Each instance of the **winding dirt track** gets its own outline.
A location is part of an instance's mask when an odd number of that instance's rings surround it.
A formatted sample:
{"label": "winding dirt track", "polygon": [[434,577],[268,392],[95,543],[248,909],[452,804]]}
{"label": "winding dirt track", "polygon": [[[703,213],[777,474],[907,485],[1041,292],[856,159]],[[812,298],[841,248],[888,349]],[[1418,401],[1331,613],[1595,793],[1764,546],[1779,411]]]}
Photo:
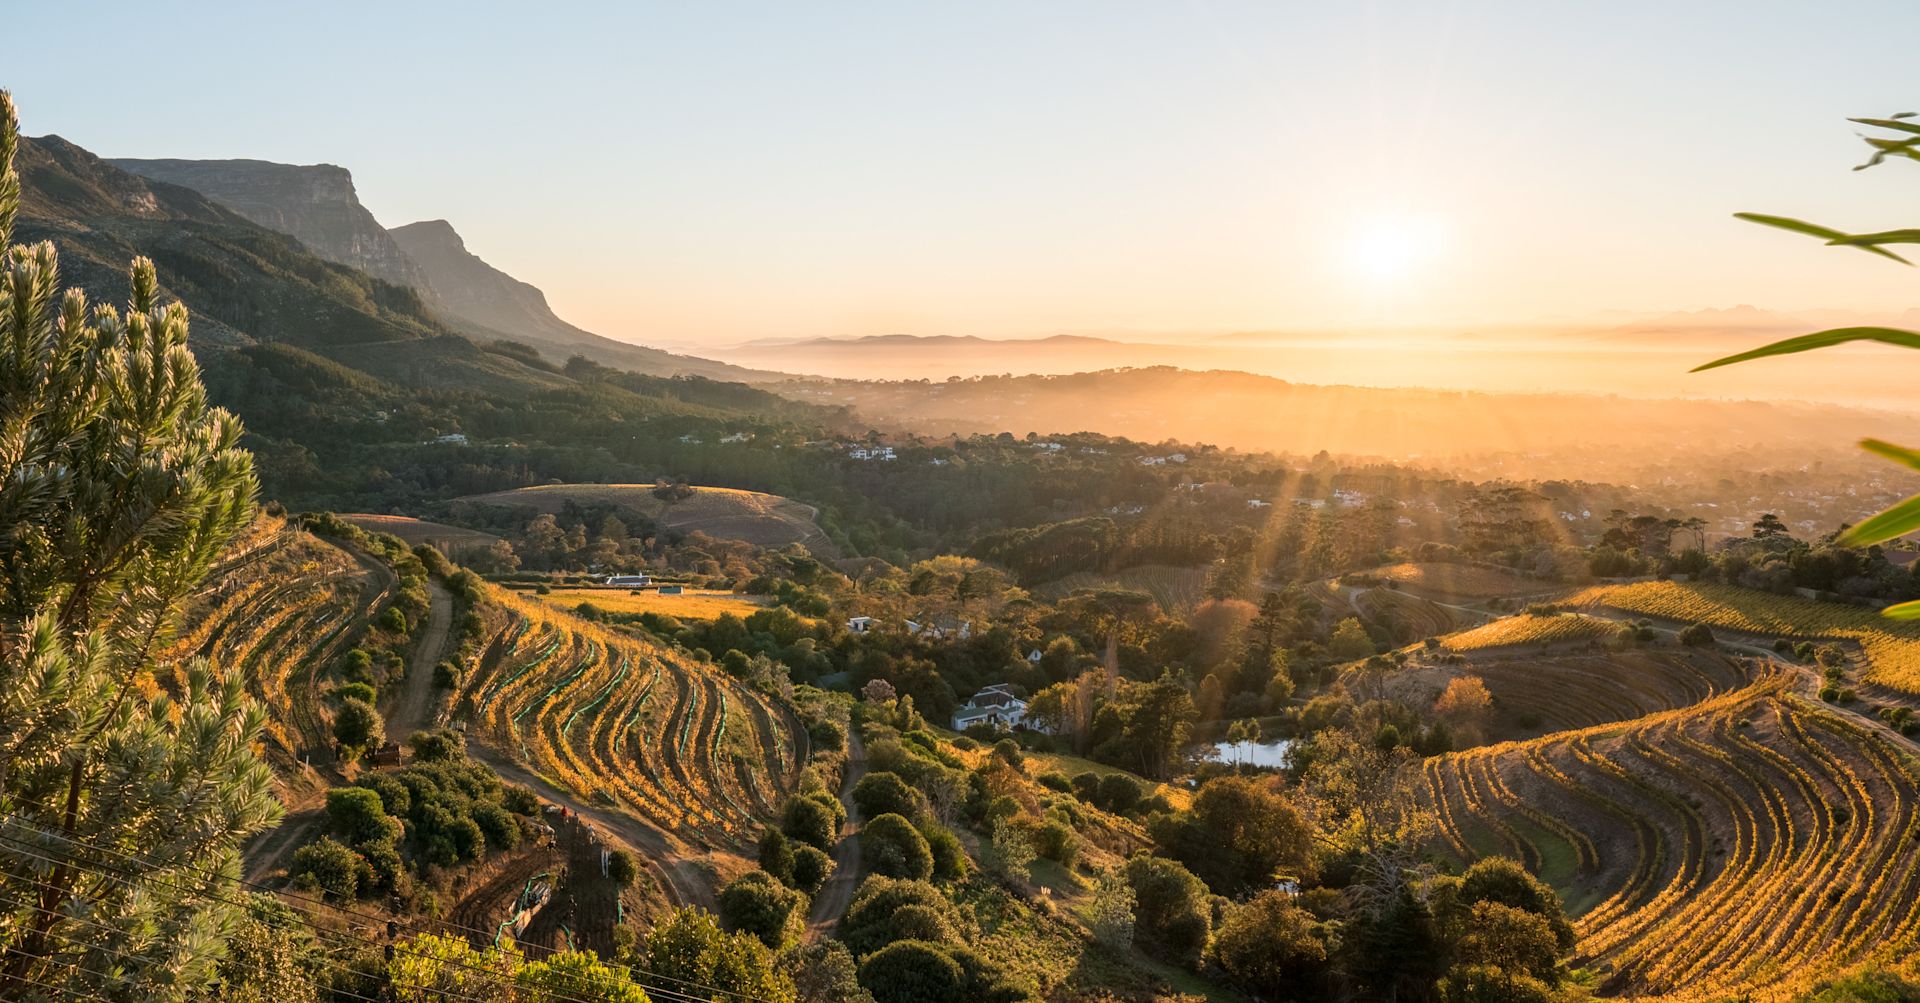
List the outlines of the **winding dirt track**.
{"label": "winding dirt track", "polygon": [[711,884],[702,871],[685,858],[687,847],[671,835],[622,810],[582,802],[525,767],[515,759],[488,746],[469,744],[469,757],[485,763],[504,779],[530,788],[546,800],[564,806],[594,823],[604,832],[632,846],[653,870],[675,906],[693,905],[712,910],[718,906]]}
{"label": "winding dirt track", "polygon": [[390,740],[404,743],[412,733],[432,726],[436,700],[433,680],[434,666],[445,656],[450,636],[453,613],[453,597],[439,582],[429,579],[427,585],[431,600],[424,631],[416,640],[405,678],[405,685],[387,717],[387,733]]}
{"label": "winding dirt track", "polygon": [[848,760],[839,797],[847,812],[848,820],[834,853],[835,868],[831,876],[815,896],[809,913],[806,937],[809,942],[821,940],[845,912],[857,887],[860,849],[858,813],[851,800],[852,790],[868,770],[863,744],[856,729],[850,728],[848,735]]}

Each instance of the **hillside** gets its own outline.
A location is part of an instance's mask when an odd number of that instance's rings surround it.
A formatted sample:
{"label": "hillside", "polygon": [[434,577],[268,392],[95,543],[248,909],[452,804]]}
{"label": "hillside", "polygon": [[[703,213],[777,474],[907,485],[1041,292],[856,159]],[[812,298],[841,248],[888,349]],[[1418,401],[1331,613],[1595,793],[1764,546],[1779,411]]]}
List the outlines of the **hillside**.
{"label": "hillside", "polygon": [[568,504],[613,504],[645,516],[665,529],[700,533],[772,548],[798,543],[827,558],[838,557],[837,550],[818,526],[816,511],[810,506],[779,496],[730,488],[696,487],[692,496],[670,502],[653,494],[654,484],[565,484],[541,485],[466,497],[458,501],[477,505],[525,507],[541,512],[556,512]]}
{"label": "hillside", "polygon": [[438,320],[477,340],[514,339],[539,350],[552,365],[580,353],[602,364],[648,374],[735,379],[771,375],[604,338],[565,323],[552,313],[541,290],[493,268],[472,253],[445,220],[420,222],[388,231],[360,202],[349,171],[333,165],[290,165],[257,160],[116,159],[106,162],[141,178],[189,189],[263,227],[293,237],[319,257],[416,293]]}

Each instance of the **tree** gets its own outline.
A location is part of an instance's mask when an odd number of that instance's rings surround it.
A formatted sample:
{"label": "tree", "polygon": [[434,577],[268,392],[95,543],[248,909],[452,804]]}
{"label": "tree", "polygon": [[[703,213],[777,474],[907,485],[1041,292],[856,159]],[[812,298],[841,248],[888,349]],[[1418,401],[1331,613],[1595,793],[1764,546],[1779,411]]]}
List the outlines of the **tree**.
{"label": "tree", "polygon": [[1375,654],[1376,650],[1374,643],[1357,618],[1348,617],[1338,623],[1328,643],[1327,652],[1337,659],[1345,661],[1360,659]]}
{"label": "tree", "polygon": [[290,872],[296,884],[308,886],[338,901],[352,901],[358,897],[363,884],[370,884],[373,878],[371,868],[361,856],[345,845],[329,837],[322,838],[295,851]]}
{"label": "tree", "polygon": [[1463,933],[1456,945],[1456,952],[1461,963],[1488,966],[1512,973],[1522,973],[1552,985],[1558,982],[1558,960],[1561,950],[1552,924],[1542,915],[1492,901],[1480,901],[1471,905]]}
{"label": "tree", "polygon": [[1095,939],[1110,948],[1118,949],[1130,946],[1133,940],[1135,923],[1135,894],[1124,873],[1117,869],[1104,871],[1097,880],[1094,889],[1084,913],[1084,917]]}
{"label": "tree", "polygon": [[1189,812],[1159,816],[1150,829],[1160,851],[1178,860],[1220,894],[1235,898],[1271,886],[1284,870],[1296,872],[1307,865],[1311,852],[1309,827],[1297,807],[1262,782],[1238,775],[1215,778],[1201,787]]}
{"label": "tree", "polygon": [[1135,897],[1134,941],[1147,953],[1172,962],[1190,965],[1197,964],[1211,937],[1211,912],[1206,885],[1178,862],[1140,854],[1127,863],[1125,873]]}
{"label": "tree", "polygon": [[1506,857],[1487,857],[1478,861],[1461,876],[1459,902],[1467,908],[1482,902],[1497,903],[1541,917],[1552,930],[1561,951],[1570,950],[1575,942],[1575,932],[1565,917],[1562,904],[1552,888],[1528,872],[1520,863]]}
{"label": "tree", "polygon": [[589,999],[602,1003],[649,1003],[650,998],[640,986],[633,983],[631,972],[624,966],[602,963],[592,951],[567,951],[557,953],[519,968],[514,981],[525,1003],[556,1003]]}
{"label": "tree", "polygon": [[1327,946],[1312,915],[1292,903],[1290,896],[1278,890],[1269,890],[1230,910],[1214,939],[1210,954],[1236,982],[1257,997],[1274,999],[1303,994],[1300,990],[1323,973],[1328,957]]}
{"label": "tree", "polygon": [[1197,712],[1189,693],[1176,682],[1166,681],[1128,684],[1101,706],[1094,719],[1094,756],[1104,762],[1132,769],[1148,777],[1161,778],[1168,776],[1190,739]]}
{"label": "tree", "polygon": [[1009,881],[1024,882],[1029,878],[1031,865],[1035,857],[1035,851],[1025,831],[1005,818],[995,819],[990,837],[983,849],[989,868]]}
{"label": "tree", "polygon": [[857,965],[845,945],[833,940],[824,940],[816,943],[794,948],[781,957],[782,966],[789,972],[795,987],[795,1003],[875,1003],[871,994],[858,983]]}
{"label": "tree", "polygon": [[720,928],[713,915],[694,908],[682,908],[652,929],[637,951],[636,967],[645,969],[655,978],[673,983],[710,987],[716,991],[711,998],[723,1002],[729,998],[750,998],[770,1003],[793,1003],[794,985],[785,974],[775,969],[768,948],[756,937],[743,933],[727,933]]}
{"label": "tree", "polygon": [[296,912],[269,893],[252,893],[247,898],[244,915],[226,943],[226,954],[217,967],[215,981],[207,991],[207,998],[225,1003],[322,1003],[319,986],[323,983],[327,961],[311,931]]}
{"label": "tree", "polygon": [[723,927],[730,931],[752,934],[771,949],[779,949],[793,932],[806,901],[802,894],[781,884],[777,879],[763,871],[751,871],[725,886],[718,899],[719,914]]}
{"label": "tree", "polygon": [[[228,542],[252,519],[256,483],[237,420],[210,406],[187,342],[187,310],[158,300],[159,279],[150,260],[133,261],[127,310],[91,306],[77,290],[57,300],[57,255],[52,245],[11,246],[20,197],[17,118],[10,95],[0,94],[0,241],[8,261],[0,289],[0,526],[0,733],[0,798],[10,839],[58,861],[50,864],[0,844],[0,898],[31,907],[0,928],[0,996],[39,981],[87,996],[154,996],[205,985],[215,975],[225,931],[239,916],[231,901],[240,843],[279,820],[270,771],[254,750],[265,719],[236,676],[224,676],[200,659],[176,666],[158,663],[186,597],[196,589]],[[170,693],[149,697],[135,685],[140,678],[179,680]]]}
{"label": "tree", "polygon": [[763,833],[758,845],[758,861],[760,868],[784,883],[794,884],[794,867],[796,858],[792,842],[778,829],[769,826]]}
{"label": "tree", "polygon": [[1484,728],[1492,710],[1492,697],[1480,677],[1462,676],[1452,679],[1434,705],[1434,712],[1448,727],[1452,734],[1462,736],[1467,744],[1476,744],[1484,736]]}
{"label": "tree", "polygon": [[866,959],[859,968],[860,982],[873,996],[877,1003],[968,1003],[966,974],[952,956],[939,945],[923,941],[901,940],[887,945]]}
{"label": "tree", "polygon": [[342,748],[344,757],[351,760],[383,743],[385,739],[383,722],[378,712],[369,702],[355,698],[347,698],[334,715],[334,737]]}
{"label": "tree", "polygon": [[932,853],[925,838],[901,815],[889,813],[877,816],[866,823],[860,831],[861,866],[869,872],[897,878],[924,880],[931,876],[933,868]]}

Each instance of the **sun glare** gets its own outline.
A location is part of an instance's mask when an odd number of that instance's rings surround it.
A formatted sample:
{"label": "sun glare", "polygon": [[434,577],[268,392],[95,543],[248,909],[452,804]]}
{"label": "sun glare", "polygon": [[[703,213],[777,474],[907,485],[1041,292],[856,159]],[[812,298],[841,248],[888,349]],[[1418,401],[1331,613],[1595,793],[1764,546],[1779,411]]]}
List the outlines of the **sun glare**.
{"label": "sun glare", "polygon": [[1430,225],[1418,220],[1396,218],[1372,220],[1355,230],[1347,243],[1347,264],[1356,274],[1374,282],[1393,282],[1409,278],[1434,256],[1437,243],[1436,234]]}

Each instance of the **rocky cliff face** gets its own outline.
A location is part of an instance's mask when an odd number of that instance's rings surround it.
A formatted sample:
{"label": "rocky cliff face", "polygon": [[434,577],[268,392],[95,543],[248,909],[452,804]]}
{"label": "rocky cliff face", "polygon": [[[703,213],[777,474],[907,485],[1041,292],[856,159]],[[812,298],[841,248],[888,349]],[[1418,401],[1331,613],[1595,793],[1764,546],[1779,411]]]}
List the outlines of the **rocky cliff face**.
{"label": "rocky cliff face", "polygon": [[423,272],[358,200],[350,172],[334,165],[295,166],[254,160],[113,159],[109,163],[132,174],[194,190],[259,225],[295,237],[321,258],[354,267],[376,278],[420,291],[427,300],[432,298]]}
{"label": "rocky cliff face", "polygon": [[405,225],[389,231],[393,241],[420,269],[444,313],[514,337],[573,342],[594,336],[559,319],[551,310],[542,290],[503,272],[468,251],[461,237],[446,220],[430,220]]}

